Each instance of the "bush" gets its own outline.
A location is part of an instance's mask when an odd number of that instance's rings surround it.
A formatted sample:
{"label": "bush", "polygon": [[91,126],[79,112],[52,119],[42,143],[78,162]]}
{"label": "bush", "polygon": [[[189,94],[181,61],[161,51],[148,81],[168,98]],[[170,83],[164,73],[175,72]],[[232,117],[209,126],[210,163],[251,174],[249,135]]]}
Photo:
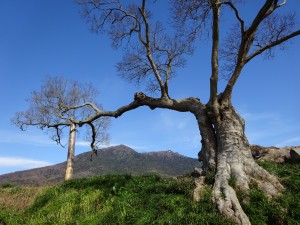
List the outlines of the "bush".
{"label": "bush", "polygon": [[1,188],[5,189],[6,188],[10,188],[14,187],[14,185],[9,183],[5,183],[1,185]]}

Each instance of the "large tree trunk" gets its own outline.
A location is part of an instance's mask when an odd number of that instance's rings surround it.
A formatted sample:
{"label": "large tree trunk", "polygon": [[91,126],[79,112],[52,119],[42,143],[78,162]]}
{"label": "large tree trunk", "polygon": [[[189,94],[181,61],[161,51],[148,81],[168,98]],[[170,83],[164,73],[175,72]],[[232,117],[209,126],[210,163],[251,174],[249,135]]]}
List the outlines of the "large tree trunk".
{"label": "large tree trunk", "polygon": [[[198,120],[202,137],[202,151],[199,155],[203,163],[204,168],[216,168],[215,182],[213,186],[213,200],[220,212],[235,223],[246,225],[251,223],[243,210],[236,195],[236,189],[247,192],[251,183],[256,183],[259,188],[268,196],[275,196],[283,190],[283,186],[279,182],[276,177],[270,174],[256,163],[253,158],[251,153],[250,146],[244,132],[244,120],[239,116],[231,105],[219,107],[219,114],[214,116],[218,116],[218,120],[210,115],[210,119],[206,118],[201,120],[201,125]],[[209,143],[215,139],[215,144]],[[214,121],[213,125],[208,121]],[[234,183],[234,187],[229,186]]]}
{"label": "large tree trunk", "polygon": [[73,123],[71,123],[70,128],[68,144],[68,149],[67,162],[65,176],[65,181],[73,178],[74,161],[75,149],[76,131],[76,125]]}

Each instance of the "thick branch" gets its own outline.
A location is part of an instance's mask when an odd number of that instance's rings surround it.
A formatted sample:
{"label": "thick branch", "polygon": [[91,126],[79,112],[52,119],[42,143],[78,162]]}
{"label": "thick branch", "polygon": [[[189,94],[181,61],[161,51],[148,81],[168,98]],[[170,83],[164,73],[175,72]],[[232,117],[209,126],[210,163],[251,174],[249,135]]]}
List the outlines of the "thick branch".
{"label": "thick branch", "polygon": [[94,144],[95,146],[96,138],[96,132],[97,132],[95,127],[93,123],[91,123],[91,122],[87,124],[91,127],[92,131],[92,140],[90,144],[92,151],[95,152],[96,150]]}
{"label": "thick branch", "polygon": [[[254,40],[255,33],[257,30],[259,26],[263,21],[266,18],[278,8],[283,5],[284,5],[285,2],[281,3],[283,4],[278,4],[278,0],[266,0],[265,4],[263,5],[257,14],[253,21],[251,25],[242,35],[238,53],[237,56],[236,65],[234,71],[227,84],[222,97],[224,101],[228,101],[230,100],[233,88],[238,78],[239,77],[244,66],[250,59],[246,57],[249,52]],[[274,46],[269,46],[269,47],[263,50],[263,51],[272,47]],[[256,51],[257,55],[261,53],[257,52]],[[283,40],[282,39],[281,43],[285,41]],[[255,55],[252,56],[255,57]]]}
{"label": "thick branch", "polygon": [[[71,121],[81,126],[87,124],[101,117],[114,117],[116,118],[120,116],[124,113],[137,108],[141,106],[147,106],[151,109],[160,108],[164,108],[173,110],[181,112],[190,112],[194,113],[198,110],[204,106],[199,99],[195,98],[188,98],[180,100],[169,99],[159,98],[152,98],[148,96],[141,92],[135,94],[134,101],[127,105],[121,107],[114,111],[99,111],[95,114],[87,119],[81,121],[77,120]],[[80,105],[76,107],[81,107]]]}
{"label": "thick branch", "polygon": [[[103,117],[114,117],[116,118],[120,116],[124,113],[137,108],[141,106],[147,106],[151,109],[160,108],[164,108],[173,110],[181,112],[192,112],[197,118],[204,113],[205,105],[201,103],[199,99],[195,98],[188,98],[180,100],[169,99],[161,98],[152,98],[140,92],[141,93],[136,93],[134,97],[134,101],[127,105],[121,107],[114,111],[104,111],[98,110],[94,115],[89,117],[84,120],[78,121],[80,120],[72,120],[72,123],[77,124],[80,126],[87,124],[92,127],[92,139],[91,146],[94,151],[95,147],[94,147],[96,136],[96,129],[92,122]],[[84,106],[79,105],[72,108],[80,108]]]}
{"label": "thick branch", "polygon": [[222,95],[222,100],[225,101],[231,101],[231,96],[233,88],[238,78],[241,73],[242,70],[245,63],[244,62],[239,64],[236,66],[234,71],[233,74],[228,82],[224,91]]}
{"label": "thick branch", "polygon": [[277,46],[286,41],[290,39],[299,35],[300,35],[300,30],[298,30],[282,38],[272,42],[269,44],[265,46],[264,46],[257,50],[246,58],[246,63],[247,63],[255,57],[259,55],[265,51],[272,48],[273,47]]}
{"label": "thick branch", "polygon": [[149,29],[149,25],[146,14],[145,8],[145,4],[146,0],[143,0],[141,10],[139,7],[139,10],[142,16],[145,26],[145,32],[146,42],[144,45],[146,49],[147,53],[147,58],[149,62],[154,73],[156,79],[159,84],[161,92],[161,97],[164,98],[169,98],[167,91],[164,86],[163,81],[160,75],[156,65],[153,59],[150,41],[150,35],[149,37],[150,32]]}
{"label": "thick branch", "polygon": [[62,130],[63,128],[58,127],[60,126],[54,126],[54,127],[56,131],[56,136],[54,135],[52,136],[52,140],[53,140],[62,147],[66,147],[61,143],[61,136]]}
{"label": "thick branch", "polygon": [[225,4],[229,6],[235,13],[235,15],[240,24],[241,32],[241,34],[244,33],[245,29],[244,24],[244,20],[240,17],[239,12],[238,10],[232,2],[225,2],[221,4]]}
{"label": "thick branch", "polygon": [[21,130],[24,130],[25,129],[24,126],[39,126],[41,128],[46,128],[44,127],[51,128],[55,128],[61,126],[69,126],[70,124],[70,122],[62,122],[50,124],[51,123],[39,122],[34,123],[30,122],[27,122],[19,120],[18,122],[18,126],[19,125]]}
{"label": "thick branch", "polygon": [[76,109],[83,108],[86,106],[90,106],[95,112],[101,111],[96,105],[90,102],[86,102],[80,105],[70,106],[63,106],[63,110],[64,108],[63,112],[66,113],[67,111]]}
{"label": "thick branch", "polygon": [[255,32],[257,28],[264,19],[273,12],[276,8],[275,6],[277,5],[278,0],[266,0],[265,4],[263,5],[253,21],[251,25],[247,30],[244,38],[247,39]]}
{"label": "thick branch", "polygon": [[212,74],[210,78],[210,103],[214,105],[217,100],[218,86],[218,81],[219,65],[218,60],[219,54],[218,56],[219,48],[219,21],[220,5],[217,3],[213,3],[213,28],[213,33],[212,42],[213,40],[212,47],[211,64],[212,70]]}

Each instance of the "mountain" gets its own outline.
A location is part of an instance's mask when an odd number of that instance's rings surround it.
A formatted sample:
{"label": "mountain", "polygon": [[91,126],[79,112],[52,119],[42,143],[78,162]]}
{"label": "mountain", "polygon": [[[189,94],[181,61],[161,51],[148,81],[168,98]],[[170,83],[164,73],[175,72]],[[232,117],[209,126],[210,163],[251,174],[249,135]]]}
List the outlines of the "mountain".
{"label": "mountain", "polygon": [[[106,175],[109,174],[123,174],[140,175],[144,174],[155,173],[165,177],[171,177],[183,175],[193,171],[195,167],[201,166],[197,159],[189,158],[173,152],[171,150],[156,152],[139,153],[124,145],[119,145],[99,150],[97,156],[94,155],[91,162],[91,157],[90,152],[83,153],[75,157],[74,177],[77,178]],[[63,182],[65,169],[65,162],[56,165],[33,169],[6,174],[0,176],[0,185],[7,183],[18,185],[30,186],[51,185]]]}

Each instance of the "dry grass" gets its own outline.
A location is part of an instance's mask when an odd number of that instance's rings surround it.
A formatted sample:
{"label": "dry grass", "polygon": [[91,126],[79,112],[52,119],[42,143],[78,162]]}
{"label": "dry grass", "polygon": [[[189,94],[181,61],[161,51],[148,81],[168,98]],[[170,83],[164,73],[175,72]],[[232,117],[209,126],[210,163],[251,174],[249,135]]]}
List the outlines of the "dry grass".
{"label": "dry grass", "polygon": [[0,188],[0,209],[9,209],[14,210],[21,211],[31,204],[32,204],[36,197],[38,195],[43,192],[46,188],[47,187],[8,187],[6,188]]}

